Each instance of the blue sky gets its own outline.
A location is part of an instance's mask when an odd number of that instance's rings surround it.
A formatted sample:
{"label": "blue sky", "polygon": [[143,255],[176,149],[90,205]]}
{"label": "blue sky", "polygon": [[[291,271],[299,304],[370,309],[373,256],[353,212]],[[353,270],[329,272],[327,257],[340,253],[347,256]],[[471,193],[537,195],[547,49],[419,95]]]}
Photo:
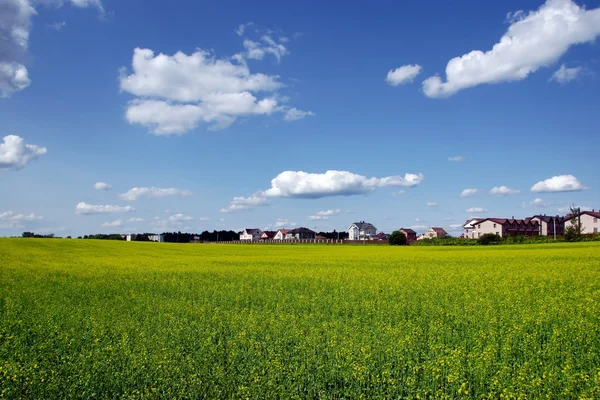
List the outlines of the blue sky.
{"label": "blue sky", "polygon": [[319,230],[344,229],[355,220],[367,220],[384,232],[410,226],[419,232],[438,225],[457,235],[464,220],[473,216],[524,217],[539,213],[561,214],[569,204],[599,209],[600,85],[600,1],[574,2],[568,0],[446,3],[350,2],[342,8],[327,2],[176,2],[129,0],[0,0],[0,236],[18,235],[25,230],[70,235],[107,232],[190,231],[304,226]]}

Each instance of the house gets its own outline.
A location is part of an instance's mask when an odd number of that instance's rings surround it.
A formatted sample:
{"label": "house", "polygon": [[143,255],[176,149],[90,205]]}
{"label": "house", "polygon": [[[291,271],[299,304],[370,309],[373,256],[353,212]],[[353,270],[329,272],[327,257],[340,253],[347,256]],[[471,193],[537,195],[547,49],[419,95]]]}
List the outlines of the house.
{"label": "house", "polygon": [[538,221],[527,218],[525,219],[514,219],[514,217],[510,219],[492,218],[485,218],[473,224],[474,227],[475,239],[477,239],[483,235],[489,233],[496,234],[502,237],[511,236],[532,236],[539,235],[540,229],[540,225]]}
{"label": "house", "polygon": [[309,229],[304,227],[300,227],[289,231],[286,235],[286,239],[297,240],[315,239],[316,235],[317,234],[313,231]]}
{"label": "house", "polygon": [[263,233],[260,229],[252,228],[248,229],[244,229],[240,234],[240,241],[256,241],[260,240]]}
{"label": "house", "polygon": [[414,243],[417,239],[417,235],[415,231],[409,228],[400,228],[399,231],[405,234],[407,241],[407,243]]}
{"label": "house", "polygon": [[418,235],[417,236],[416,240],[418,241],[428,238],[425,236],[426,235],[422,233]]}
{"label": "house", "polygon": [[273,240],[277,232],[275,231],[264,231],[261,236],[261,240]]}
{"label": "house", "polygon": [[535,215],[529,220],[533,221],[537,221],[539,224],[539,235],[546,236],[556,237],[557,236],[562,236],[564,232],[565,222],[565,218],[558,216]]}
{"label": "house", "polygon": [[349,240],[369,240],[372,238],[374,238],[377,232],[376,227],[371,224],[364,221],[356,222],[350,225],[348,229]]}
{"label": "house", "polygon": [[429,239],[433,239],[437,238],[438,239],[442,239],[449,235],[447,233],[443,228],[435,227],[431,227],[428,231],[424,233],[425,238]]}
{"label": "house", "polygon": [[273,239],[276,240],[284,240],[286,239],[286,235],[288,234],[290,230],[288,229],[279,229],[276,233]]}
{"label": "house", "polygon": [[477,239],[475,231],[474,224],[482,220],[482,218],[473,218],[468,220],[463,225],[464,232],[463,233],[463,237],[466,238]]}
{"label": "house", "polygon": [[158,242],[164,242],[164,235],[162,234],[149,234],[148,237],[149,241]]}
{"label": "house", "polygon": [[593,209],[590,211],[583,211],[576,215],[569,214],[564,217],[565,221],[564,229],[567,229],[572,226],[572,218],[580,218],[581,223],[582,233],[587,234],[598,234],[600,231],[600,225],[599,221],[600,217],[600,211],[596,211]]}
{"label": "house", "polygon": [[388,240],[389,235],[382,232],[381,232],[376,235],[375,235],[374,239],[377,240],[385,241]]}

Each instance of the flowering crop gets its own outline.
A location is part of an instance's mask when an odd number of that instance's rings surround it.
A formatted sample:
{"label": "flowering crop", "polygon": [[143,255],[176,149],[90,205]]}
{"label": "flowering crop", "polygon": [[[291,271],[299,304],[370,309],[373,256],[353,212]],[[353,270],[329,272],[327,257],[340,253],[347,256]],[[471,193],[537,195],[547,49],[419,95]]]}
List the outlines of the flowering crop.
{"label": "flowering crop", "polygon": [[480,247],[310,246],[196,245],[70,240],[2,239],[0,243],[0,398],[299,398],[422,398],[441,399],[466,398],[571,398],[592,399],[600,397],[600,244],[591,243]]}

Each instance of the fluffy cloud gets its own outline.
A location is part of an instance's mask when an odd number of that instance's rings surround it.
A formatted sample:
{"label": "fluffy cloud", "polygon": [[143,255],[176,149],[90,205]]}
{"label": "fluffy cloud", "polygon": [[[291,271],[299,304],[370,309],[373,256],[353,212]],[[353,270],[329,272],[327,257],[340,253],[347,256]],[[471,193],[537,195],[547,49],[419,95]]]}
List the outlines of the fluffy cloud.
{"label": "fluffy cloud", "polygon": [[434,207],[438,205],[437,202],[428,202],[425,204],[429,207]]}
{"label": "fluffy cloud", "polygon": [[569,82],[577,78],[582,69],[583,68],[579,67],[567,68],[563,63],[560,68],[554,73],[550,79],[551,80],[564,84]]}
{"label": "fluffy cloud", "polygon": [[328,220],[330,216],[340,215],[341,211],[340,209],[328,209],[330,210],[318,211],[315,215],[311,215],[307,218],[310,220]]}
{"label": "fluffy cloud", "polygon": [[172,215],[165,219],[161,219],[158,217],[156,217],[154,222],[150,225],[152,225],[159,229],[166,230],[178,228],[183,229],[192,229],[188,226],[184,226],[187,222],[195,220],[190,216],[180,213],[176,214]]}
{"label": "fluffy cloud", "polygon": [[132,223],[133,222],[144,222],[144,220],[145,219],[137,217],[139,218],[129,218],[126,222]]}
{"label": "fluffy cloud", "polygon": [[285,171],[281,173],[271,181],[271,188],[264,192],[265,197],[282,197],[315,198],[330,196],[344,195],[345,196],[370,193],[380,187],[395,186],[401,186],[410,187],[417,186],[423,179],[423,174],[413,174],[407,173],[404,177],[400,176],[392,176],[380,178],[368,178],[364,176],[345,171],[341,171],[329,170],[322,174],[314,173],[308,173],[301,171]]}
{"label": "fluffy cloud", "polygon": [[310,111],[305,111],[294,108],[288,109],[285,115],[284,118],[285,121],[293,121],[301,119],[307,116],[315,116],[316,114]]}
{"label": "fluffy cloud", "polygon": [[530,202],[530,204],[536,207],[544,208],[549,206],[552,203],[548,203],[541,198],[535,198],[534,200]]}
{"label": "fluffy cloud", "polygon": [[287,226],[295,226],[298,225],[294,222],[289,222],[289,220],[287,219],[278,219],[275,224],[276,227],[281,228]]}
{"label": "fluffy cloud", "polygon": [[[279,104],[277,90],[283,87],[278,77],[259,73],[251,73],[246,61],[247,57],[260,58],[252,52],[240,53],[231,58],[220,59],[201,49],[189,54],[178,52],[172,55],[156,54],[150,49],[135,48],[133,55],[132,73],[128,74],[125,68],[121,70],[120,83],[121,90],[137,97],[128,104],[125,116],[129,123],[142,125],[148,127],[152,133],[159,135],[183,134],[195,128],[201,123],[209,123],[209,129],[223,129],[231,125],[238,117],[262,115],[284,112],[287,121],[315,114]],[[255,51],[270,52],[279,58],[287,52],[280,48],[271,52],[269,45],[274,40],[268,35],[261,38],[264,44],[254,48]]]}
{"label": "fluffy cloud", "polygon": [[461,192],[460,197],[464,198],[465,197],[469,197],[474,195],[478,193],[479,191],[479,189],[473,188],[467,188],[469,189],[465,189]]}
{"label": "fluffy cloud", "polygon": [[104,227],[121,227],[123,224],[122,220],[118,219],[110,222],[106,222],[101,225]]}
{"label": "fluffy cloud", "polygon": [[473,207],[466,210],[467,213],[482,213],[487,212],[487,209],[486,209],[482,207]]}
{"label": "fluffy cloud", "polygon": [[430,97],[444,97],[452,95],[463,89],[483,84],[522,80],[541,67],[546,67],[557,61],[572,45],[594,41],[600,33],[600,8],[588,10],[579,6],[571,0],[549,0],[537,10],[528,12],[519,11],[509,16],[510,25],[507,31],[490,51],[484,52],[477,50],[451,60],[447,63],[445,83],[437,74],[423,81],[423,92]]}
{"label": "fluffy cloud", "polygon": [[48,27],[58,31],[62,30],[66,25],[66,22],[64,21],[60,21],[62,22],[57,22],[50,24],[47,25]]}
{"label": "fluffy cloud", "polygon": [[97,190],[107,190],[111,189],[112,185],[109,184],[104,182],[97,182],[96,184],[95,182],[94,188]]}
{"label": "fluffy cloud", "polygon": [[398,68],[394,70],[389,71],[386,78],[386,82],[392,86],[396,86],[412,82],[416,76],[420,73],[421,69],[420,65],[415,64],[413,65],[405,65]]}
{"label": "fluffy cloud", "polygon": [[497,187],[493,187],[490,191],[490,195],[500,195],[504,196],[517,194],[521,192],[518,190],[512,189],[506,186],[495,186]]}
{"label": "fluffy cloud", "polygon": [[34,221],[41,220],[44,218],[41,216],[37,216],[33,213],[29,214],[16,214],[12,211],[7,211],[0,214],[0,228],[19,228],[24,226],[22,223]]}
{"label": "fluffy cloud", "polygon": [[191,195],[190,191],[173,188],[140,187],[135,187],[124,193],[119,195],[120,198],[126,200],[133,201],[137,200],[142,197],[154,198],[172,196],[186,196]]}
{"label": "fluffy cloud", "polygon": [[247,28],[255,24],[253,22],[249,22],[245,24],[240,24],[236,30],[235,31],[238,36],[243,36]]}
{"label": "fluffy cloud", "polygon": [[448,161],[455,162],[461,162],[465,160],[464,156],[452,156],[448,158]]}
{"label": "fluffy cloud", "polygon": [[244,211],[259,207],[268,205],[267,200],[264,196],[256,195],[255,196],[245,197],[236,197],[230,202],[229,206],[220,210],[222,212],[231,212]]}
{"label": "fluffy cloud", "polygon": [[531,192],[560,192],[579,191],[587,189],[586,187],[581,184],[575,176],[571,175],[559,175],[536,183],[536,184],[531,187]]}
{"label": "fluffy cloud", "polygon": [[104,13],[104,8],[101,0],[70,0],[70,2],[73,6],[81,8],[95,7],[96,8],[102,13]]}
{"label": "fluffy cloud", "polygon": [[269,35],[263,35],[259,42],[248,39],[244,39],[243,45],[246,50],[244,56],[249,59],[262,60],[266,54],[272,54],[277,60],[279,62],[283,56],[289,53],[286,47],[282,43],[275,40]]}
{"label": "fluffy cloud", "polygon": [[47,152],[46,148],[35,145],[25,144],[23,139],[21,137],[14,135],[8,135],[3,138],[3,142],[0,145],[0,170],[5,170],[10,169],[17,170],[23,168],[31,161],[36,159]]}
{"label": "fluffy cloud", "polygon": [[122,213],[135,211],[135,208],[130,206],[103,205],[94,205],[83,202],[81,202],[76,205],[76,214],[88,214],[111,213]]}
{"label": "fluffy cloud", "polygon": [[30,85],[30,81],[27,68],[23,64],[26,58],[29,38],[29,33],[31,26],[31,17],[36,14],[35,9],[31,6],[28,0],[4,0],[0,6],[0,97],[8,97],[14,93],[22,90]]}

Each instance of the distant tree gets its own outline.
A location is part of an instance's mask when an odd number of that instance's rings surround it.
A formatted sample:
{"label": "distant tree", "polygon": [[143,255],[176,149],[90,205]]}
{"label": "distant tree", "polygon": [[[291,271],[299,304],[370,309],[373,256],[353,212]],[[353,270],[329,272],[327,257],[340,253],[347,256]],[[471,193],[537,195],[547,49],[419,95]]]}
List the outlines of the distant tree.
{"label": "distant tree", "polygon": [[394,231],[388,236],[388,241],[390,245],[406,245],[407,243],[407,239],[406,235],[402,232],[398,231]]}
{"label": "distant tree", "polygon": [[564,233],[564,237],[566,241],[576,241],[580,240],[583,232],[583,228],[581,224],[581,209],[573,204],[570,208],[570,216],[571,214],[570,222],[570,226],[566,229]]}
{"label": "distant tree", "polygon": [[35,236],[36,235],[32,232],[23,232],[22,235],[23,238],[31,238]]}
{"label": "distant tree", "polygon": [[498,244],[502,242],[502,238],[499,235],[491,233],[487,233],[483,235],[478,239],[478,242],[482,245]]}
{"label": "distant tree", "polygon": [[70,239],[72,238],[72,237],[70,235],[65,238]]}

